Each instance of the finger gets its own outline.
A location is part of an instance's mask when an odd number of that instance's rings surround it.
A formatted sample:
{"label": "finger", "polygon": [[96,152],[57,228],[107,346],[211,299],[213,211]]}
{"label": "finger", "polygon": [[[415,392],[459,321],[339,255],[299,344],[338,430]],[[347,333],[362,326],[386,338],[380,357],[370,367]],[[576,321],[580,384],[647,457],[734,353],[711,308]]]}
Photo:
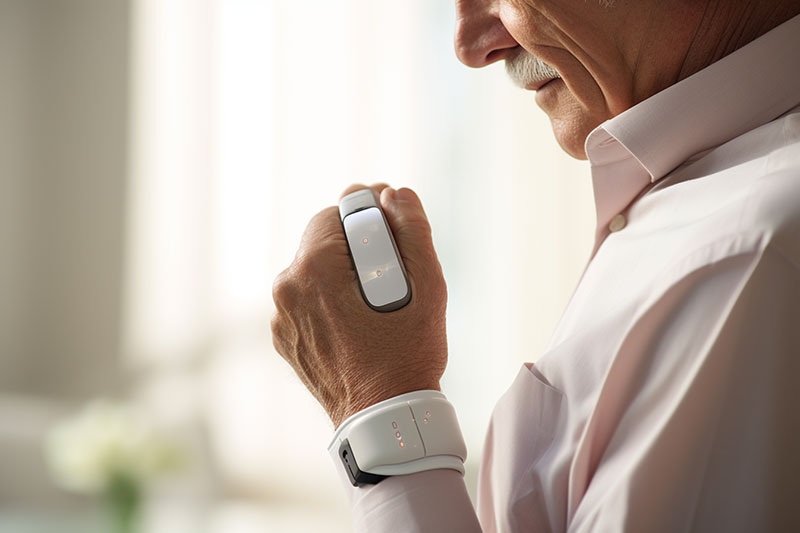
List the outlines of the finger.
{"label": "finger", "polygon": [[331,280],[338,277],[350,277],[352,273],[352,264],[349,256],[347,244],[338,212],[338,208],[333,205],[317,213],[310,221],[303,234],[300,244],[290,267],[292,274],[306,283],[310,280]]}
{"label": "finger", "polygon": [[388,187],[383,189],[380,200],[385,213],[404,261],[411,264],[424,265],[432,261],[436,261],[436,256],[433,248],[430,225],[419,198],[413,190],[406,188],[395,190]]}
{"label": "finger", "polygon": [[339,216],[338,207],[334,206],[329,206],[315,214],[308,223],[301,239],[301,246],[307,246],[333,239],[343,238],[343,233]]}
{"label": "finger", "polygon": [[376,196],[376,199],[380,198],[383,189],[388,188],[389,188],[389,185],[383,182],[377,182],[379,183],[371,184],[369,188],[373,190]]}
{"label": "finger", "polygon": [[359,183],[348,186],[343,192],[340,196],[340,200],[347,195],[357,191],[369,188],[373,190],[376,196],[376,198],[380,196],[382,190],[388,187],[388,184],[382,182],[378,182],[368,186]]}

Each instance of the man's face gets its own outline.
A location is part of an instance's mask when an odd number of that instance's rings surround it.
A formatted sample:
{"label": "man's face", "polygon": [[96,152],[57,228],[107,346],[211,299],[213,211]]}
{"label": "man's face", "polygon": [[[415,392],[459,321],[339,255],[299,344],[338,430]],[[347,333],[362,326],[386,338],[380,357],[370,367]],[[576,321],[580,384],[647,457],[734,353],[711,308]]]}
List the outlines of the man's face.
{"label": "man's face", "polygon": [[555,136],[564,150],[574,157],[585,159],[584,142],[589,132],[602,122],[620,113],[634,104],[636,88],[633,72],[641,58],[636,57],[636,44],[644,34],[636,23],[636,8],[609,6],[601,0],[456,0],[457,7],[456,52],[461,62],[472,67],[481,67],[499,60],[505,60],[509,74],[515,82],[529,90],[536,90],[536,102],[550,117]]}

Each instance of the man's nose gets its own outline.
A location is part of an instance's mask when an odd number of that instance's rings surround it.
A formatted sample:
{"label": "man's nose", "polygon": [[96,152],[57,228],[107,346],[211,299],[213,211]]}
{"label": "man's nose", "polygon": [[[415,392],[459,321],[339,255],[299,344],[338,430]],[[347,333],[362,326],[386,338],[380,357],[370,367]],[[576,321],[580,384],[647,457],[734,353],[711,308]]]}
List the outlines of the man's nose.
{"label": "man's nose", "polygon": [[510,52],[519,45],[506,29],[497,13],[495,4],[498,0],[456,0],[457,19],[455,37],[455,51],[459,60],[467,66],[476,68],[485,66],[499,60],[509,58]]}

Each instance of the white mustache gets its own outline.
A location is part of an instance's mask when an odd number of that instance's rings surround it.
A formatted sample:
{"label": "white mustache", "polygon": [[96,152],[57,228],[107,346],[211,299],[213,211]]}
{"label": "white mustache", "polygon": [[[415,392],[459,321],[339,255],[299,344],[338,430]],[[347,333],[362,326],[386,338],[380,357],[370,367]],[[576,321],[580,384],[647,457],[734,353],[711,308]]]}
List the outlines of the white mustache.
{"label": "white mustache", "polygon": [[512,58],[506,59],[505,64],[507,73],[514,83],[521,88],[525,88],[532,83],[561,77],[557,70],[540,59],[522,48],[517,55]]}

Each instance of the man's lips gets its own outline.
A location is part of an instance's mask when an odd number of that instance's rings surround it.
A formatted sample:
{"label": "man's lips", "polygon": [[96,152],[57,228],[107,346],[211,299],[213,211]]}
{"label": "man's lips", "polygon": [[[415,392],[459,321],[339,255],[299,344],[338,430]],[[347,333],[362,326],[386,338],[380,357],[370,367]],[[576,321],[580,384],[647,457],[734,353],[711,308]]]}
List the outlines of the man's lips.
{"label": "man's lips", "polygon": [[528,90],[537,91],[552,81],[556,79],[561,79],[559,78],[551,78],[527,84],[525,88]]}

